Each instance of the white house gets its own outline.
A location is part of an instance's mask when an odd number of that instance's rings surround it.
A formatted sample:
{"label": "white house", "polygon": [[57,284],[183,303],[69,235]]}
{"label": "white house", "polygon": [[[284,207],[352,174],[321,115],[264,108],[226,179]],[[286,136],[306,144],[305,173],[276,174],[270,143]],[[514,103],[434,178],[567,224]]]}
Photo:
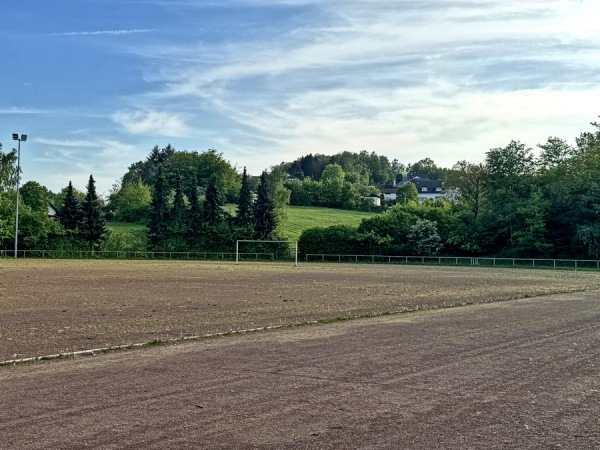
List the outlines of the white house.
{"label": "white house", "polygon": [[430,180],[426,178],[414,177],[411,181],[415,184],[418,194],[418,198],[419,204],[426,200],[441,198],[445,198],[445,193],[443,193],[443,182],[440,180]]}
{"label": "white house", "polygon": [[381,193],[383,194],[384,200],[396,200],[397,193],[397,189],[398,187],[394,185],[394,186],[390,187],[386,186],[381,188]]}
{"label": "white house", "polygon": [[49,220],[53,220],[56,219],[58,211],[57,210],[52,203],[48,203],[48,207],[47,216]]}
{"label": "white house", "polygon": [[372,202],[374,206],[381,206],[381,198],[376,194],[370,194],[370,195],[363,198],[366,200]]}
{"label": "white house", "polygon": [[[446,197],[443,187],[443,182],[440,180],[431,180],[427,178],[422,178],[417,176],[410,179],[404,180],[400,182],[393,188],[382,188],[382,193],[384,193],[384,198],[396,199],[396,190],[407,183],[412,182],[416,187],[418,195],[418,202],[421,203],[426,200]],[[389,194],[385,195],[387,191]],[[393,190],[393,193],[390,191]]]}

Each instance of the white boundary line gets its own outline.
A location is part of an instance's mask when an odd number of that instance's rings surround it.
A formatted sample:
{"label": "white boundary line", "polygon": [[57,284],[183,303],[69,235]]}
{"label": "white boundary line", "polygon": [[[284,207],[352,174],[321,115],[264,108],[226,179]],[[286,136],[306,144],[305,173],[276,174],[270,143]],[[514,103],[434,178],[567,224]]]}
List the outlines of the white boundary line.
{"label": "white boundary line", "polygon": [[[181,342],[207,339],[233,335],[274,330],[327,323],[327,317],[315,320],[254,328],[239,330],[232,330],[225,332],[212,333],[201,335],[186,336],[178,338],[158,339],[142,343],[118,345],[85,350],[17,359],[0,361],[0,367],[19,364],[79,356],[93,355],[106,352],[139,348],[150,347],[155,341],[160,345],[166,345]],[[407,313],[441,310],[496,303],[524,300],[530,300],[534,298],[577,293],[589,291],[589,289],[584,289],[573,291],[546,293],[529,297],[521,297],[475,302],[466,301],[450,304],[444,304],[431,306],[419,305],[412,308],[403,308],[395,311],[349,316],[330,318],[335,321],[340,320],[346,321],[351,320],[395,316]]]}
{"label": "white boundary line", "polygon": [[[282,325],[276,325],[240,330],[233,330],[225,332],[212,333],[201,335],[186,336],[179,338],[158,339],[142,343],[127,344],[103,347],[78,351],[67,352],[16,359],[0,361],[0,367],[5,366],[34,362],[64,358],[71,358],[77,356],[96,355],[94,354],[121,350],[125,350],[137,348],[149,347],[156,342],[160,345],[197,340],[201,340],[238,334],[242,334],[288,328],[299,324],[284,324]],[[300,323],[304,325],[318,324],[319,320],[315,320]]]}

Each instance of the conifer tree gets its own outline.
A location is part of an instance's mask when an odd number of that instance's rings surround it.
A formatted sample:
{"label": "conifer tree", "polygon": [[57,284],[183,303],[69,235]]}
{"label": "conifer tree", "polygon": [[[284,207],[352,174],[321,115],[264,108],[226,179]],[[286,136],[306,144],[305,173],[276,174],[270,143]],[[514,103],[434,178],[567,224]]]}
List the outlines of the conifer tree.
{"label": "conifer tree", "polygon": [[260,182],[257,191],[257,198],[253,207],[253,213],[255,228],[255,234],[257,239],[266,240],[272,239],[274,231],[277,225],[277,222],[275,214],[275,205],[270,194],[267,179],[266,172],[263,172],[260,177]]}
{"label": "conifer tree", "polygon": [[250,188],[246,167],[244,167],[241,183],[241,188],[239,194],[237,206],[237,225],[242,226],[253,225],[252,194]]}
{"label": "conifer tree", "polygon": [[205,199],[203,203],[203,209],[204,221],[209,225],[213,226],[219,224],[223,219],[223,212],[221,208],[221,203],[219,194],[219,190],[216,177],[213,175],[210,180],[205,195]]}
{"label": "conifer tree", "polygon": [[198,195],[197,187],[193,186],[188,195],[188,199],[190,204],[190,209],[187,218],[187,237],[189,245],[193,248],[197,247],[200,241],[200,237],[202,233],[203,217],[202,207]]}
{"label": "conifer tree", "polygon": [[65,229],[74,232],[78,227],[82,218],[82,213],[81,206],[74,194],[72,183],[73,182],[69,181],[66,194],[63,201],[60,209],[58,213],[58,217],[61,224]]}
{"label": "conifer tree", "polygon": [[184,196],[182,189],[181,177],[177,175],[175,186],[175,192],[172,209],[169,215],[169,226],[168,228],[170,236],[172,239],[175,250],[183,250],[185,246],[184,237],[186,233],[187,225],[187,214]]}
{"label": "conifer tree", "polygon": [[93,249],[97,249],[106,236],[107,231],[105,226],[105,222],[102,209],[102,205],[95,189],[95,181],[91,174],[87,186],[86,196],[82,206],[82,218],[80,226],[80,234],[82,238],[91,243]]}
{"label": "conifer tree", "polygon": [[163,173],[162,166],[158,166],[152,199],[148,225],[148,238],[153,249],[162,249],[165,241],[168,235],[168,193]]}

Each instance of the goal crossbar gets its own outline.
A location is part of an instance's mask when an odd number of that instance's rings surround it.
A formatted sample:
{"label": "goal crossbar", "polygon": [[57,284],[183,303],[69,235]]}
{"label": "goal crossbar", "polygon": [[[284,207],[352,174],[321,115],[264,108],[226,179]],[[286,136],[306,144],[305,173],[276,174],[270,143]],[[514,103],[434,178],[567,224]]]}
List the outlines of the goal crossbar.
{"label": "goal crossbar", "polygon": [[295,248],[295,261],[294,265],[297,266],[298,264],[298,241],[286,240],[236,240],[236,264],[239,264],[239,244],[242,243],[252,243],[250,242],[257,243],[289,243],[287,244],[293,243]]}

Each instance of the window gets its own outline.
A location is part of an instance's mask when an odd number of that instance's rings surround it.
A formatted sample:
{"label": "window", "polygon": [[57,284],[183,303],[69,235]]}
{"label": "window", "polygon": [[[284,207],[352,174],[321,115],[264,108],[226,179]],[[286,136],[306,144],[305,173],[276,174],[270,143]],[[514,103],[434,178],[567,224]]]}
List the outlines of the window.
{"label": "window", "polygon": [[424,187],[421,187],[421,192],[428,192],[428,188],[426,186],[422,186]]}
{"label": "window", "polygon": [[442,191],[442,187],[440,186],[438,186],[435,188],[436,192],[440,192]]}

